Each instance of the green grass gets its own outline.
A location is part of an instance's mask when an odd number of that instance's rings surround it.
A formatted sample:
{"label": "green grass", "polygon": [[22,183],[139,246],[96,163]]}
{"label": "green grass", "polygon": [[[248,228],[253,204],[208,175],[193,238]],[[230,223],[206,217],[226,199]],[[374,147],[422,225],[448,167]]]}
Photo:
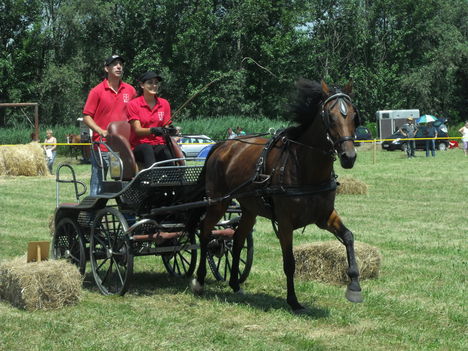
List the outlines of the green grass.
{"label": "green grass", "polygon": [[[407,160],[402,152],[377,151],[374,159],[373,151],[358,149],[358,161],[352,170],[344,170],[336,163],[336,171],[339,176],[352,176],[369,184],[369,195],[338,195],[335,205],[347,226],[354,232],[356,239],[378,247],[384,255],[379,279],[362,281],[364,304],[350,304],[344,297],[345,288],[296,279],[296,288],[299,300],[309,308],[309,314],[302,316],[292,315],[285,301],[286,291],[279,244],[268,221],[261,219],[256,224],[254,266],[244,286],[246,296],[235,296],[226,285],[214,281],[210,275],[204,296],[196,297],[189,291],[187,280],[169,278],[159,257],[136,257],[135,262],[136,273],[128,293],[123,297],[106,297],[99,294],[93,284],[91,275],[87,276],[82,300],[80,304],[55,311],[26,312],[15,308],[5,301],[0,301],[0,350],[257,350],[467,350],[467,327],[468,229],[466,199],[468,192],[468,160],[460,149],[438,152],[435,158],[423,158],[423,152],[417,152],[418,158]],[[51,177],[0,177],[0,259],[24,254],[28,241],[49,239],[48,221],[55,208],[55,179]],[[295,245],[313,241],[337,240],[329,233],[310,226],[295,233]],[[89,165],[76,165],[78,178],[88,179]],[[72,194],[68,192],[62,201],[71,201]]]}

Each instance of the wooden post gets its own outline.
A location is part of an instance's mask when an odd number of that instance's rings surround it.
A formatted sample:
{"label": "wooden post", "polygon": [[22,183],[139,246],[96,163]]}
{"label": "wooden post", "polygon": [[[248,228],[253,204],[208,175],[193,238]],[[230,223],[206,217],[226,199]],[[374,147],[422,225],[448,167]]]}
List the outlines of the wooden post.
{"label": "wooden post", "polygon": [[374,139],[373,146],[373,164],[377,163],[376,162],[376,139]]}

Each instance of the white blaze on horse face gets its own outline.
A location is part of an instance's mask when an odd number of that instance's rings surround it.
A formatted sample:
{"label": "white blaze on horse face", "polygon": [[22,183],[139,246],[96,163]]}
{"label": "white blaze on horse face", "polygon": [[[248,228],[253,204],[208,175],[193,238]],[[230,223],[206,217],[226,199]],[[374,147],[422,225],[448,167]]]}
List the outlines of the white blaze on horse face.
{"label": "white blaze on horse face", "polygon": [[346,105],[343,99],[340,99],[340,113],[345,117],[347,116],[347,112],[348,110]]}

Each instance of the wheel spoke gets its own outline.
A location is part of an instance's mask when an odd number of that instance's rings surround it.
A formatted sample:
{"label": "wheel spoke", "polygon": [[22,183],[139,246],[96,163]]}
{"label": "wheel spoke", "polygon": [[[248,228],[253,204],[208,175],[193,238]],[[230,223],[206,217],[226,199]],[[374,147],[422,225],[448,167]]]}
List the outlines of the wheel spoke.
{"label": "wheel spoke", "polygon": [[114,258],[112,258],[113,261],[116,268],[116,272],[117,272],[120,279],[122,285],[124,284],[124,280],[122,276],[122,274],[120,270],[119,264],[116,262]]}

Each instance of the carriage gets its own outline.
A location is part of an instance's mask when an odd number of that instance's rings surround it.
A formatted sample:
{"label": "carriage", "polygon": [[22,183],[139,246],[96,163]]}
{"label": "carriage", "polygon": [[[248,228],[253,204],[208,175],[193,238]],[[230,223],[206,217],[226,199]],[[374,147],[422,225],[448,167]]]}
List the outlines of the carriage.
{"label": "carriage", "polygon": [[[214,144],[203,166],[178,158],[160,163],[136,173],[136,165],[125,134],[129,132],[129,123],[115,124],[109,128],[110,176],[113,180],[104,182],[104,190],[98,197],[86,197],[77,204],[58,204],[55,217],[56,228],[53,245],[54,256],[68,258],[84,272],[88,259],[100,291],[105,294],[125,294],[132,273],[134,256],[160,255],[168,272],[177,276],[190,276],[195,270],[198,238],[200,250],[200,259],[195,277],[190,282],[191,290],[197,294],[203,293],[208,264],[217,279],[226,280],[229,274],[229,285],[235,293],[242,293],[241,283],[247,278],[252,264],[253,252],[252,232],[257,215],[270,219],[281,246],[287,291],[286,301],[295,313],[303,313],[306,309],[298,302],[294,285],[295,262],[293,251],[293,230],[312,224],[330,232],[344,245],[347,254],[349,283],[345,295],[350,302],[363,302],[359,278],[359,272],[354,249],[354,235],[344,224],[335,208],[336,180],[334,161],[338,158],[343,169],[353,168],[357,155],[354,145],[356,127],[360,125],[359,113],[350,96],[352,89],[351,82],[341,90],[318,82],[302,79],[297,82],[298,94],[291,111],[296,126],[289,127],[268,138],[261,135],[241,137]],[[78,192],[78,181],[72,176],[77,198],[84,194]],[[64,182],[57,171],[57,187]]]}
{"label": "carriage", "polygon": [[[102,186],[102,192],[96,196],[85,196],[86,185],[77,179],[73,167],[67,164],[59,165],[56,172],[56,187],[57,203],[54,219],[55,228],[51,248],[53,258],[66,259],[77,266],[81,274],[85,274],[89,261],[94,280],[101,293],[105,295],[125,295],[132,278],[134,258],[138,256],[160,256],[165,268],[170,275],[180,277],[190,277],[195,269],[198,249],[197,238],[199,230],[189,232],[186,227],[192,210],[209,205],[209,200],[190,201],[197,189],[197,182],[203,167],[203,162],[195,159],[176,158],[156,163],[150,167],[139,171],[129,144],[130,125],[125,122],[113,122],[109,125],[107,141],[103,143],[109,151],[109,169]],[[233,236],[242,214],[238,204],[233,200],[222,218],[211,232],[207,259],[216,280],[227,280],[231,270]],[[251,232],[242,250],[241,267],[238,278],[242,281],[246,280],[253,262],[253,241]],[[61,187],[65,182],[73,186],[76,203],[60,203]],[[102,154],[98,151],[98,159],[102,159]]]}

